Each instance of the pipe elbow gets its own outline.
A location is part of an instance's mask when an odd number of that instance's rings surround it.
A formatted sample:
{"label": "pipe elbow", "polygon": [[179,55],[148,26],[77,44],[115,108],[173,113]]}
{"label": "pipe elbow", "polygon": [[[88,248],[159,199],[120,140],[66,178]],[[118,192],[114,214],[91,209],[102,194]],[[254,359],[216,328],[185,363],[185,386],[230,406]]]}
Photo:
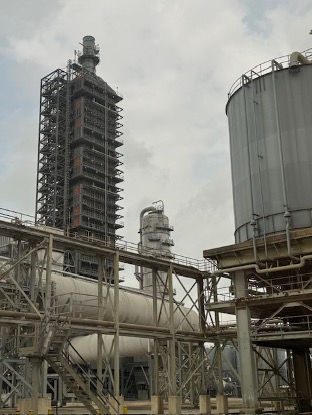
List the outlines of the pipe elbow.
{"label": "pipe elbow", "polygon": [[140,212],[140,231],[138,232],[141,232],[142,228],[142,222],[144,214],[148,212],[157,212],[157,210],[154,206],[150,206],[145,208]]}
{"label": "pipe elbow", "polygon": [[295,70],[298,68],[299,64],[309,64],[312,62],[306,58],[302,53],[295,51],[297,52],[293,52],[290,56],[289,63],[289,67],[291,70]]}

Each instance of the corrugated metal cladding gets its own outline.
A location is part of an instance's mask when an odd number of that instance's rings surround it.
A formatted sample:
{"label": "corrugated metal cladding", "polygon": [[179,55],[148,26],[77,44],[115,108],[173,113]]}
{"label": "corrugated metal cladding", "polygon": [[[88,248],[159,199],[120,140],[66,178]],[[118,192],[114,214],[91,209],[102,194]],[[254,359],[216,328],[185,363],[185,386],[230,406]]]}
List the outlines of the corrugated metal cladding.
{"label": "corrugated metal cladding", "polygon": [[[300,65],[298,71],[294,72],[284,69],[269,73],[249,82],[235,92],[229,100],[227,106],[227,113],[229,125],[232,175],[235,221],[235,239],[238,243],[252,238],[253,232],[252,220],[256,221],[256,236],[284,231],[286,226],[285,211],[290,212],[290,228],[294,229],[312,226],[312,84],[312,65]],[[274,75],[275,77],[276,106],[274,96]],[[285,199],[288,205],[285,209]]]}

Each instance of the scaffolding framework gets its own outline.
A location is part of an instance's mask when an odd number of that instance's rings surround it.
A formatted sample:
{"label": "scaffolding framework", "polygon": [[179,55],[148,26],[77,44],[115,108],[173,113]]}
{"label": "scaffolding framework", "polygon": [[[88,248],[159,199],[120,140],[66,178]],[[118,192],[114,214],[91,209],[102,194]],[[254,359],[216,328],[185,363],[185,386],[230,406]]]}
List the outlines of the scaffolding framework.
{"label": "scaffolding framework", "polygon": [[58,69],[45,77],[41,80],[40,103],[39,137],[38,150],[37,186],[36,199],[36,217],[42,221],[48,226],[65,229],[67,225],[67,210],[68,192],[66,186],[68,179],[68,152],[65,150],[69,147],[67,106],[68,96],[68,73]]}
{"label": "scaffolding framework", "polygon": [[[121,154],[118,150],[123,144],[121,128],[121,109],[117,104],[123,98],[104,81],[94,73],[89,72],[77,63],[69,62],[67,72],[59,69],[41,79],[39,136],[36,201],[36,222],[61,229],[67,234],[77,234],[114,244],[121,236],[115,233],[123,227],[120,202],[122,189],[119,184],[123,182]],[[74,272],[94,278],[97,273],[97,258],[71,252],[69,256]]]}

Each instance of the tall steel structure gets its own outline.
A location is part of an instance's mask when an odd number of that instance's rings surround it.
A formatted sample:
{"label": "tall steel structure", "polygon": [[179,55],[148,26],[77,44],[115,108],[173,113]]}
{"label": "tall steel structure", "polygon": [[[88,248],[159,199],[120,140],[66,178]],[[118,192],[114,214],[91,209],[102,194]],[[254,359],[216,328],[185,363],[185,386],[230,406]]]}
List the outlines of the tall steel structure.
{"label": "tall steel structure", "polygon": [[[67,71],[58,69],[41,79],[40,102],[40,113],[38,155],[36,201],[36,222],[61,229],[67,234],[77,234],[114,244],[120,236],[116,235],[116,230],[123,227],[120,211],[121,207],[118,203],[122,198],[119,193],[123,190],[118,186],[123,180],[123,174],[120,168],[122,154],[117,151],[123,143],[121,136],[121,108],[117,105],[123,98],[96,74],[96,66],[99,62],[99,49],[92,36],[84,36],[83,41],[83,51],[78,53],[78,62],[69,61]],[[81,274],[93,277],[97,274],[97,262],[95,258],[82,254],[72,254],[72,260],[75,271]]]}

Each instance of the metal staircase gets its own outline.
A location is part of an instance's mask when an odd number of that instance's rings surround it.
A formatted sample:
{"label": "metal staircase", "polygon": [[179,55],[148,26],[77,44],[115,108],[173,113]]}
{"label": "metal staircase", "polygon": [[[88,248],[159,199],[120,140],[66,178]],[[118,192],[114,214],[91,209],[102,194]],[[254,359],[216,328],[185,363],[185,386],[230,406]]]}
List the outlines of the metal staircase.
{"label": "metal staircase", "polygon": [[107,396],[97,392],[100,384],[101,391],[105,390],[104,386],[101,380],[96,376],[91,378],[89,373],[85,369],[87,363],[84,365],[78,364],[69,357],[64,350],[66,344],[70,344],[71,348],[79,355],[79,354],[70,343],[68,339],[69,329],[69,325],[65,322],[52,326],[46,333],[45,341],[42,349],[44,358],[58,375],[64,383],[82,404],[94,415],[103,414],[118,414],[119,403],[112,395],[113,405]]}

